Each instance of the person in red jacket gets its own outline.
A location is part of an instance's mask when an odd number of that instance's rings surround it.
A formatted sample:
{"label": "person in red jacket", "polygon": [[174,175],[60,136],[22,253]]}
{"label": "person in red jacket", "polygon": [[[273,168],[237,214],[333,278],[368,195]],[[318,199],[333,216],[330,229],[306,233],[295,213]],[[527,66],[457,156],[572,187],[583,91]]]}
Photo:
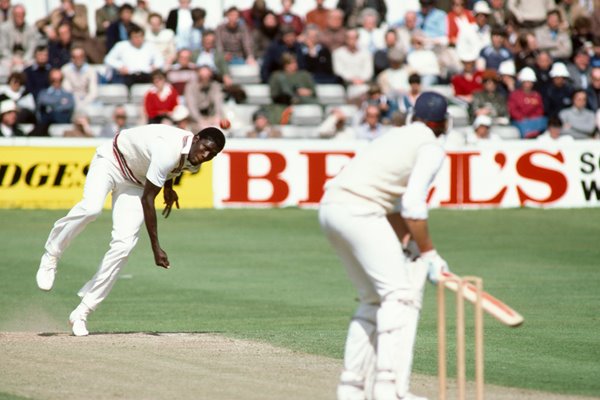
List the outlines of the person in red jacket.
{"label": "person in red jacket", "polygon": [[535,73],[530,67],[525,67],[519,72],[518,79],[522,84],[519,88],[510,93],[508,100],[508,109],[512,122],[519,130],[522,138],[535,138],[546,129],[547,119],[544,115],[543,99],[539,93],[533,89],[536,79]]}
{"label": "person in red jacket", "polygon": [[174,87],[169,83],[167,81],[165,73],[159,70],[155,70],[151,75],[151,78],[153,86],[146,93],[144,99],[144,110],[148,120],[148,123],[160,123],[163,118],[169,117],[174,108],[178,105],[178,94]]}

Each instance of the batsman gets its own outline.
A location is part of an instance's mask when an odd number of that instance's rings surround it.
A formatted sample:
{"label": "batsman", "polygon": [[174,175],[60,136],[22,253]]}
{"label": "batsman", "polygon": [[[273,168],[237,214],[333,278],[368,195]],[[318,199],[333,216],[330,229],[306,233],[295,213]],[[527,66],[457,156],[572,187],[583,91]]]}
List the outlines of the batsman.
{"label": "batsman", "polygon": [[[447,130],[447,101],[443,96],[432,92],[424,92],[416,99],[409,125],[392,129],[360,151],[340,173],[326,184],[319,211],[320,224],[328,239],[345,266],[348,276],[358,291],[359,305],[350,323],[345,346],[343,369],[337,391],[337,400],[421,400],[426,399],[408,392],[415,340],[426,278],[435,283],[448,268],[446,261],[438,255],[429,234],[427,201],[428,189],[442,165],[445,154],[440,138]],[[421,254],[415,261],[404,251],[411,248],[413,255]]]}

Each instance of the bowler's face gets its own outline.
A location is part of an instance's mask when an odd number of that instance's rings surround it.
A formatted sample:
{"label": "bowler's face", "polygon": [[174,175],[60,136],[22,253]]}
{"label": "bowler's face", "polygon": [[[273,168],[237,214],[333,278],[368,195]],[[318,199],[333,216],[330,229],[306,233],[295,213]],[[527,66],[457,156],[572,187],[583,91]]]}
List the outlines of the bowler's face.
{"label": "bowler's face", "polygon": [[190,150],[188,157],[188,159],[191,164],[196,166],[201,164],[204,162],[212,160],[220,151],[214,141],[206,139],[195,139],[198,137],[195,137],[194,142]]}

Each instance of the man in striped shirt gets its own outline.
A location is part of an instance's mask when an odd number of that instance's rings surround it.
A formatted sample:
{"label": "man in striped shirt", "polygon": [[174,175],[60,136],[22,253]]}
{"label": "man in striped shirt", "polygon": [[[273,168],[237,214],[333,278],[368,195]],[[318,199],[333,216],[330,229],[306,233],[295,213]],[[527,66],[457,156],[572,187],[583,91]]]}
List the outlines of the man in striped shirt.
{"label": "man in striped shirt", "polygon": [[88,315],[106,298],[137,242],[142,224],[146,225],[156,265],[168,269],[170,265],[167,254],[160,246],[158,238],[155,199],[162,188],[166,206],[162,214],[167,218],[174,203],[179,208],[177,193],[173,189],[173,179],[185,171],[197,172],[201,164],[214,158],[225,146],[225,137],[219,129],[213,127],[205,128],[195,135],[187,131],[171,126],[152,124],[121,131],[112,141],[99,146],[89,168],[84,187],[83,199],[64,217],[56,222],[49,235],[36,277],[38,288],[47,291],[52,289],[59,259],[75,237],[101,213],[107,194],[112,193],[113,226],[110,247],[93,278],[85,284],[78,293],[82,300],[78,307],[69,316],[74,336],[88,336],[86,321]]}

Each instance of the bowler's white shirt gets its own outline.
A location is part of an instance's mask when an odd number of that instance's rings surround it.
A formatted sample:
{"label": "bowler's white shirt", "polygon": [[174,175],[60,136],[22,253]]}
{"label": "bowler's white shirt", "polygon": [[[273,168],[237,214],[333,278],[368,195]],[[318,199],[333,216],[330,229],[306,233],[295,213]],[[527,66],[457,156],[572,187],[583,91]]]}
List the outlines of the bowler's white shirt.
{"label": "bowler's white shirt", "polygon": [[163,57],[156,47],[152,43],[145,42],[138,48],[132,45],[129,40],[125,40],[116,43],[105,58],[105,64],[117,70],[125,66],[130,73],[151,73],[154,69],[158,69],[164,67],[164,61]]}

